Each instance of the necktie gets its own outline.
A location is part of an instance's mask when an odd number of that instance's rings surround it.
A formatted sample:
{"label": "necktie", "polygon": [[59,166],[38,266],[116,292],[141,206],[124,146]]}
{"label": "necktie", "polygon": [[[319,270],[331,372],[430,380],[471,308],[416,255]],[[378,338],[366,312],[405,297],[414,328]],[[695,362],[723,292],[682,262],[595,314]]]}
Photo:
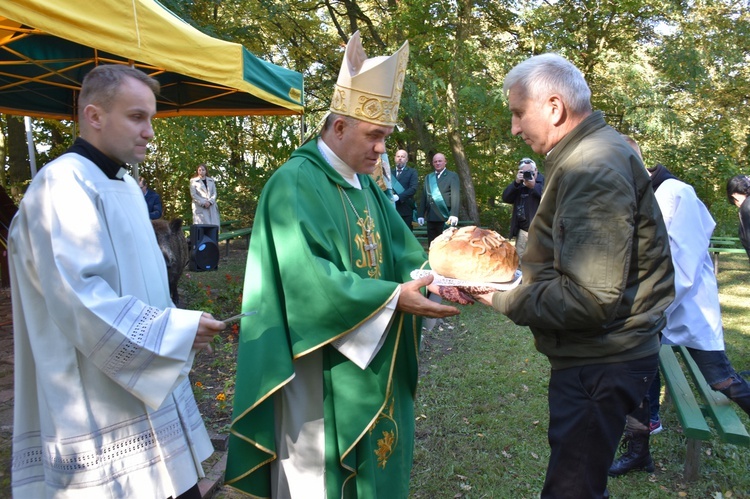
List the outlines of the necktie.
{"label": "necktie", "polygon": [[399,169],[397,169],[397,177],[401,175],[399,174],[401,174],[403,169],[401,168]]}

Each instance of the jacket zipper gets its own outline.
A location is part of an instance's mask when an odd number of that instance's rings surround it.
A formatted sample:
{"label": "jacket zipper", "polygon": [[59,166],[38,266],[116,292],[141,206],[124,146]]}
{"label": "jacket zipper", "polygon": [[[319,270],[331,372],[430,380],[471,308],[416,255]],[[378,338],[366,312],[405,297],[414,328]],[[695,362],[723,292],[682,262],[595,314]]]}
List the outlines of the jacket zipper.
{"label": "jacket zipper", "polygon": [[[562,256],[565,240],[565,220],[561,219],[559,222],[559,230],[560,234],[559,238],[560,240],[559,249],[559,253],[557,256],[557,262],[562,261]],[[556,344],[556,348],[560,348],[562,343],[561,335],[558,333],[555,334]]]}

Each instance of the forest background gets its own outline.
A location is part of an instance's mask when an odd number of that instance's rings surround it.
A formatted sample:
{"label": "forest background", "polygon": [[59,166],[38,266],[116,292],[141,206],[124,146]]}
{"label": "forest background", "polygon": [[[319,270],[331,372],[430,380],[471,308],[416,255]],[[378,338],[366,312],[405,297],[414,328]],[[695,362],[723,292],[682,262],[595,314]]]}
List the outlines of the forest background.
{"label": "forest background", "polygon": [[[461,220],[472,220],[507,235],[511,210],[499,200],[503,189],[513,179],[519,158],[533,157],[544,173],[544,161],[510,133],[510,115],[502,91],[503,76],[516,64],[532,55],[553,51],[571,60],[583,73],[591,87],[593,107],[603,111],[609,124],[639,141],[648,167],[660,162],[693,187],[717,220],[716,235],[737,235],[737,210],[726,202],[726,179],[747,170],[750,145],[750,1],[722,0],[630,0],[536,1],[478,0],[160,0],[163,5],[206,34],[245,45],[254,55],[305,75],[306,117],[189,117],[157,119],[154,123],[156,136],[140,172],[163,198],[165,218],[191,219],[188,179],[193,176],[198,163],[205,162],[217,183],[221,216],[251,226],[260,190],[271,175],[298,145],[304,130],[316,125],[326,112],[348,37],[360,29],[368,56],[392,54],[406,39],[410,44],[410,57],[400,111],[401,121],[386,145],[391,159],[398,148],[406,149],[421,179],[429,172],[432,155],[441,151],[448,159],[448,168],[459,172],[462,185]],[[22,117],[0,115],[0,183],[18,202],[30,180],[29,160]],[[65,151],[75,137],[74,123],[35,119],[33,130],[40,166]]]}

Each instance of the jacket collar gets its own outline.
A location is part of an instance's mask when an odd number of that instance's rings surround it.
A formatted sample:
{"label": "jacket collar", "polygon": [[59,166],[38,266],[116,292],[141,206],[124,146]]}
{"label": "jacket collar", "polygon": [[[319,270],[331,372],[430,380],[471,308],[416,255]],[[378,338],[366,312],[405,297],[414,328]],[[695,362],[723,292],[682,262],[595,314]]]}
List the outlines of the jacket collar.
{"label": "jacket collar", "polygon": [[654,191],[656,191],[661,184],[665,181],[671,178],[673,179],[677,179],[677,177],[671,173],[667,168],[660,164],[648,169],[651,174],[651,183]]}
{"label": "jacket collar", "polygon": [[547,155],[547,160],[545,163],[545,167],[548,178],[553,174],[555,164],[565,152],[567,146],[572,143],[577,143],[584,137],[596,130],[606,126],[602,111],[594,111],[582,121],[558,143],[554,147]]}

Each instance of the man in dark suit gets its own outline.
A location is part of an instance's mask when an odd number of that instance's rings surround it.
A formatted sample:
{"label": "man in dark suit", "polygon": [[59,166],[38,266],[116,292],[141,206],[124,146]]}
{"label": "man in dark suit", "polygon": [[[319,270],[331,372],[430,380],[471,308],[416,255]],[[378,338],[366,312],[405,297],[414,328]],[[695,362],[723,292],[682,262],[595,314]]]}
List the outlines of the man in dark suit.
{"label": "man in dark suit", "polygon": [[458,174],[446,169],[446,158],[442,153],[436,153],[433,158],[432,164],[435,171],[427,175],[425,179],[422,198],[419,212],[420,216],[418,220],[420,226],[427,222],[428,247],[432,240],[443,232],[446,225],[457,226],[460,203],[460,184]]}
{"label": "man in dark suit", "polygon": [[413,213],[416,207],[414,199],[418,186],[418,178],[416,170],[407,166],[408,154],[406,150],[398,150],[395,156],[396,168],[392,180],[396,210],[402,218],[410,230],[413,230],[412,222],[414,217]]}

